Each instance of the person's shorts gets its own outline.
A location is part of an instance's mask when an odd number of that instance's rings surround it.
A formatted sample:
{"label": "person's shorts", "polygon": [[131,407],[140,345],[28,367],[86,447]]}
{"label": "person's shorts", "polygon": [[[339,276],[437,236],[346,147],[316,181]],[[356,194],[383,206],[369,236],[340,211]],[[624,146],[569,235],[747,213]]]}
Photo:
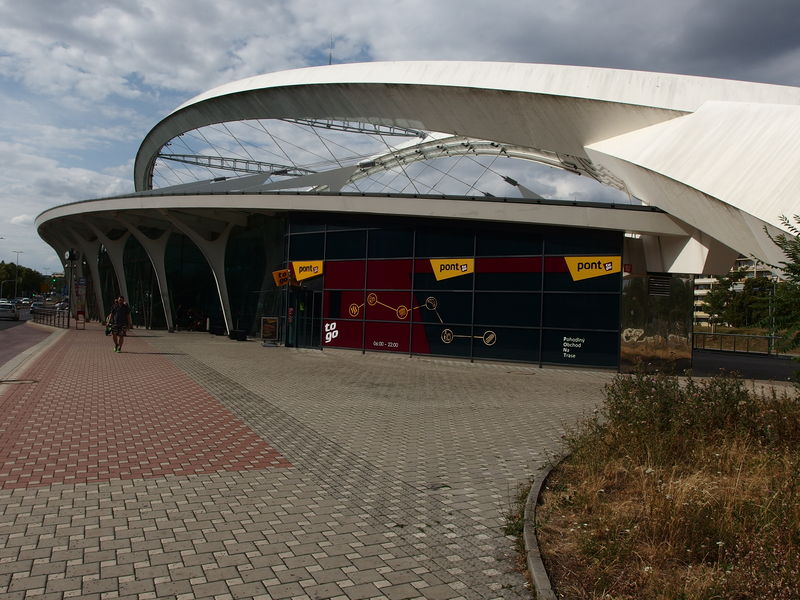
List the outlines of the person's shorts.
{"label": "person's shorts", "polygon": [[112,323],[111,328],[111,333],[115,335],[125,337],[127,328],[125,326],[117,325],[113,325]]}

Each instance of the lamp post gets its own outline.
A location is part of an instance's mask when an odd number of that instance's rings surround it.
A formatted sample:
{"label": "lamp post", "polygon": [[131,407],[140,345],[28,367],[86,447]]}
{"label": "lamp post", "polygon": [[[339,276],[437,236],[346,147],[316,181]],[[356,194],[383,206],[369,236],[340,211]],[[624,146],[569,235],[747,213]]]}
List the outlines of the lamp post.
{"label": "lamp post", "polygon": [[22,251],[11,251],[16,254],[15,270],[14,287],[14,300],[18,297],[17,291],[17,287],[19,267],[19,255],[25,252]]}

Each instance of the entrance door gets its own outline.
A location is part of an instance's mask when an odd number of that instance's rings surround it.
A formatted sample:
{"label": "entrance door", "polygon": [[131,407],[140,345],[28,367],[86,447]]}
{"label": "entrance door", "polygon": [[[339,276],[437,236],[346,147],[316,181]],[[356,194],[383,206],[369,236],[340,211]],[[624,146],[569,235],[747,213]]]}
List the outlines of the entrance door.
{"label": "entrance door", "polygon": [[310,348],[321,348],[322,292],[298,288],[292,288],[289,293],[289,319],[287,337],[287,346],[292,346]]}

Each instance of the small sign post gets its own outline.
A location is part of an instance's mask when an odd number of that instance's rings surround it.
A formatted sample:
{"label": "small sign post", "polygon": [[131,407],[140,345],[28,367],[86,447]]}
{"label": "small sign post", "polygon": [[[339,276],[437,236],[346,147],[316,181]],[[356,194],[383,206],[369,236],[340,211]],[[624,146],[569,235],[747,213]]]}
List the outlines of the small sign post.
{"label": "small sign post", "polygon": [[262,346],[272,346],[277,345],[279,337],[279,319],[276,317],[261,317],[261,332]]}

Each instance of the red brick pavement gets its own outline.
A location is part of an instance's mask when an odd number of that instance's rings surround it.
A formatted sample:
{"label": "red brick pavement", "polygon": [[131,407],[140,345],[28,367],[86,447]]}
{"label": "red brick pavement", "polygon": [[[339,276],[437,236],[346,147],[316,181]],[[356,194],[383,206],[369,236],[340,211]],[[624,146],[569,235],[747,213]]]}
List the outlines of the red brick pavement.
{"label": "red brick pavement", "polygon": [[11,385],[0,397],[0,488],[22,488],[55,484],[141,478],[291,466],[289,462],[241,421],[142,338],[128,337],[122,353],[114,353],[111,341],[96,327],[82,331],[71,330],[37,359],[23,377],[37,383]]}

